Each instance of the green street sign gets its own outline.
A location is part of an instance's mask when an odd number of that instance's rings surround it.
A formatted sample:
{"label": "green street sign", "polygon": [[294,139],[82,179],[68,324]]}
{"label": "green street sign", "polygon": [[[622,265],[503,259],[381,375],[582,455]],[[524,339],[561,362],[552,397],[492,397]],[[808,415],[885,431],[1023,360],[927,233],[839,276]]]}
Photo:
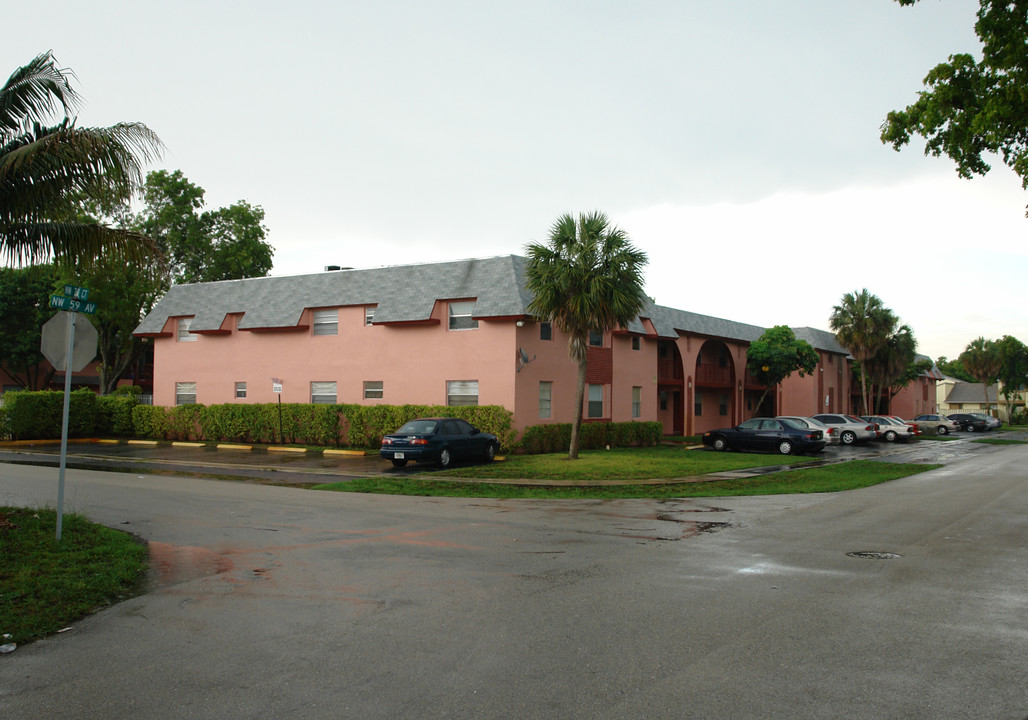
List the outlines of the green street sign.
{"label": "green street sign", "polygon": [[97,307],[95,303],[91,303],[65,296],[57,295],[50,295],[49,307],[57,309],[88,314],[95,314]]}
{"label": "green street sign", "polygon": [[88,300],[89,293],[89,289],[67,284],[64,287],[64,295],[70,298],[77,300],[84,301]]}

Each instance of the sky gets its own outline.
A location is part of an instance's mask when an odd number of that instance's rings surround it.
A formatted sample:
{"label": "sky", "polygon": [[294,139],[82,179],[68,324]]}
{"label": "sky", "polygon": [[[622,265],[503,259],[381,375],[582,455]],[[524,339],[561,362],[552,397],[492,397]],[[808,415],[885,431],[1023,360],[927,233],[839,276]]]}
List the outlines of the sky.
{"label": "sky", "polygon": [[1028,193],[998,157],[985,178],[960,179],[950,159],[925,157],[920,140],[898,153],[878,139],[886,114],[914,102],[926,72],[955,52],[981,53],[973,28],[978,0],[924,0],[911,8],[886,0],[477,1],[437,0],[358,2],[181,0],[174,3],[52,0],[44,9],[25,2],[4,11],[8,32],[0,54],[10,72],[46,49],[75,74],[83,102],[77,122],[84,127],[143,121],[163,139],[167,153],[152,169],[176,169],[205,190],[209,210],[243,200],[262,206],[274,255],[273,276],[320,272],[328,265],[361,268],[524,253],[527,243],[544,242],[559,215],[601,210],[647,254],[646,291],[658,304],[760,326],[828,327],[828,318],[845,293],[868,288],[914,330],[922,354],[955,358],[973,338],[1013,335],[1028,343],[1024,288],[1028,261]]}

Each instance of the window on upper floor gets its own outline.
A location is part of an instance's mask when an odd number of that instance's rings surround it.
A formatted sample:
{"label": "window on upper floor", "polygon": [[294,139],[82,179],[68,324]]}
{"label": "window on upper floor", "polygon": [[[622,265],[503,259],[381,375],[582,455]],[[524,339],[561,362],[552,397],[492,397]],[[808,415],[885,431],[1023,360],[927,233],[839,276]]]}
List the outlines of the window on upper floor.
{"label": "window on upper floor", "polygon": [[446,402],[447,406],[477,406],[479,403],[479,385],[477,380],[455,380],[446,382],[446,388],[447,398]]}
{"label": "window on upper floor", "polygon": [[338,335],[338,309],[332,309],[330,310],[315,310],[313,314],[313,335],[317,336],[322,335]]}
{"label": "window on upper floor", "polygon": [[197,395],[197,382],[176,382],[176,405],[196,404]]}
{"label": "window on upper floor", "polygon": [[337,395],[336,388],[336,382],[332,381],[319,381],[315,382],[311,382],[311,404],[335,404]]}
{"label": "window on upper floor", "polygon": [[198,337],[197,334],[190,332],[190,327],[194,318],[191,317],[178,318],[177,329],[177,338],[178,342],[187,342],[196,341]]}
{"label": "window on upper floor", "polygon": [[365,326],[372,326],[373,324],[376,307],[374,306],[366,306],[365,309]]}
{"label": "window on upper floor", "polygon": [[641,346],[641,339],[637,336],[632,336],[632,350],[636,351],[640,350]]}
{"label": "window on upper floor", "polygon": [[594,330],[590,330],[589,335],[588,342],[590,346],[601,347],[603,346],[603,333],[599,331]]}
{"label": "window on upper floor", "polygon": [[384,381],[364,381],[363,386],[364,390],[363,394],[365,399],[382,399],[384,396]]}
{"label": "window on upper floor", "polygon": [[548,341],[552,340],[552,324],[549,322],[539,322],[540,340]]}
{"label": "window on upper floor", "polygon": [[472,314],[475,305],[475,301],[466,301],[462,302],[453,302],[449,303],[449,322],[448,326],[450,330],[459,330],[476,329],[478,326],[478,321],[473,318]]}

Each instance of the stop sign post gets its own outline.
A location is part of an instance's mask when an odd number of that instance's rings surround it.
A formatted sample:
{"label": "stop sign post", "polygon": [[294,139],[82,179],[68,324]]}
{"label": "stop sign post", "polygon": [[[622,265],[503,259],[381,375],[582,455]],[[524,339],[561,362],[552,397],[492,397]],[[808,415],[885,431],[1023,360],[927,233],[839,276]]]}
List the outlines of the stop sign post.
{"label": "stop sign post", "polygon": [[[44,324],[41,341],[41,351],[57,370],[63,370],[65,374],[61,448],[58,490],[56,540],[61,541],[63,518],[63,502],[69,420],[71,381],[73,372],[81,371],[96,355],[98,333],[86,317],[72,310],[59,312]],[[73,288],[88,297],[88,290]],[[71,286],[66,286],[65,293]],[[90,309],[95,310],[95,305]]]}

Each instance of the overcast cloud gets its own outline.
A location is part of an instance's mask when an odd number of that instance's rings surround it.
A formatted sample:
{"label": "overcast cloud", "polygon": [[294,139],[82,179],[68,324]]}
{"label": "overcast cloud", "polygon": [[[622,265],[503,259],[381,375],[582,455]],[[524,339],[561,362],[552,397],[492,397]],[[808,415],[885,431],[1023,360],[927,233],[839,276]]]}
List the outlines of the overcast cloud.
{"label": "overcast cloud", "polygon": [[265,207],[277,274],[317,272],[330,263],[359,267],[523,253],[526,242],[542,241],[558,214],[601,209],[651,256],[646,290],[662,304],[758,325],[826,326],[831,309],[845,292],[867,287],[912,326],[925,354],[956,356],[971,339],[1012,334],[1028,343],[1022,288],[1026,270],[1024,194],[1016,177],[998,161],[988,179],[959,180],[949,159],[924,158],[918,145],[899,153],[879,143],[879,128],[888,111],[912,103],[928,70],[954,52],[979,52],[973,29],[977,0],[926,0],[909,9],[888,0],[681,0],[677,2],[267,2],[87,3],[56,0],[43,9],[23,3],[4,12],[10,29],[3,51],[7,73],[48,48],[78,75],[84,126],[136,120],[149,124],[169,147],[164,163],[206,189],[208,206],[219,207],[243,199]]}

